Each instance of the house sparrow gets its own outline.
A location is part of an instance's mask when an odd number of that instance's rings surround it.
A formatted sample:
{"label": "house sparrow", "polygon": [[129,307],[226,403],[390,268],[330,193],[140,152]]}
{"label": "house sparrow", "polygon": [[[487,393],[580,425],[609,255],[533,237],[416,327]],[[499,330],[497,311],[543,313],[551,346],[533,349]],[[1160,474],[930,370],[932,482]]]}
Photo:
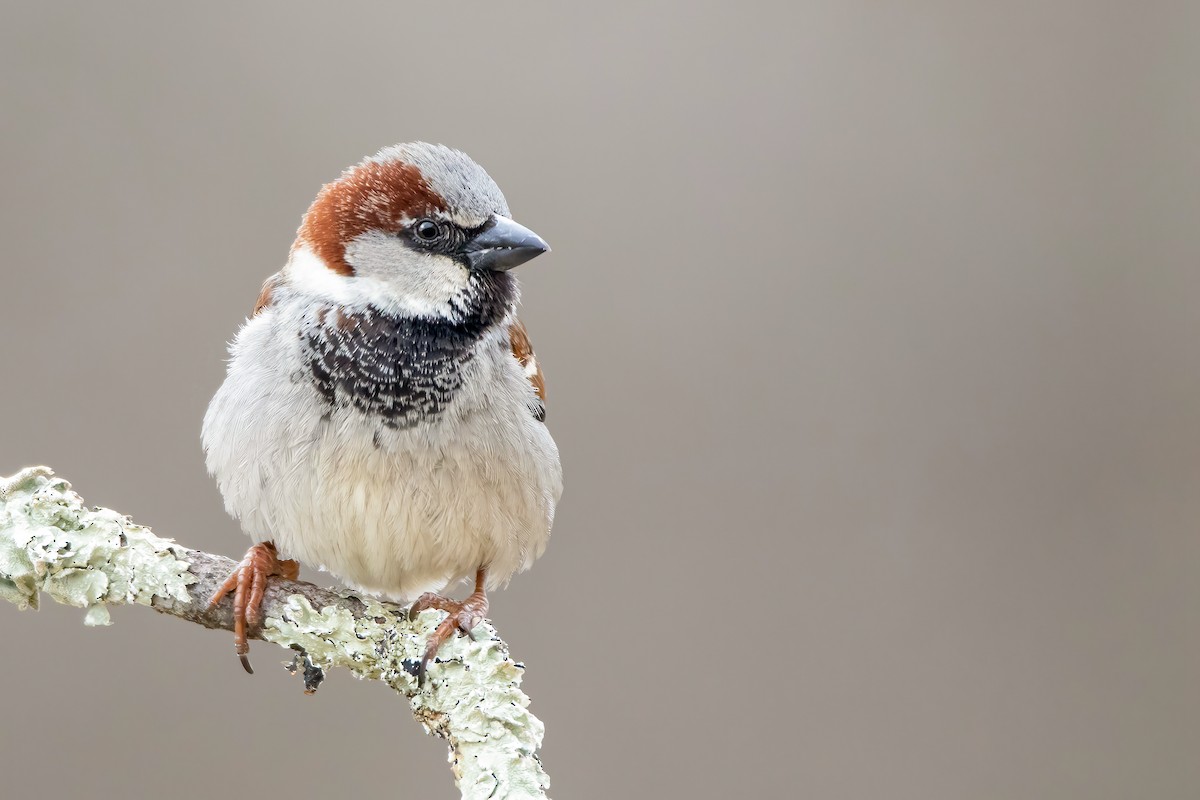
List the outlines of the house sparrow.
{"label": "house sparrow", "polygon": [[[331,573],[353,588],[395,600],[415,600],[409,615],[433,608],[449,613],[429,639],[417,676],[423,684],[427,663],[455,632],[468,632],[482,621],[488,609],[487,590],[499,588],[543,554],[562,487],[558,450],[545,425],[545,382],[524,326],[517,318],[518,282],[509,270],[549,250],[543,239],[511,219],[506,199],[487,172],[463,153],[440,145],[413,143],[386,147],[323,187],[304,217],[285,267],[266,281],[252,315],[235,335],[226,379],[207,408],[202,434],[208,470],[216,479],[228,511],[256,543],[210,601],[214,605],[234,593],[235,649],[249,673],[247,628],[259,622],[265,584],[273,576],[296,578],[299,560]],[[461,603],[433,593],[473,577],[475,590]]]}

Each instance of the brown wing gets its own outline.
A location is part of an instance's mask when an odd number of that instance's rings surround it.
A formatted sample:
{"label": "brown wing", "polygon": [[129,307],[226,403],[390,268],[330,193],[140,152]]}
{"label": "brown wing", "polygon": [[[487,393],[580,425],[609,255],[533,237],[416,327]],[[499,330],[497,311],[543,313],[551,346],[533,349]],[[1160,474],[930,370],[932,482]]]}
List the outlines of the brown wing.
{"label": "brown wing", "polygon": [[546,395],[544,375],[538,362],[526,329],[521,320],[515,320],[510,329],[510,339],[512,352],[525,371],[526,376],[535,389],[539,401],[539,407],[533,411],[539,421],[544,421],[546,412]]}
{"label": "brown wing", "polygon": [[274,292],[282,282],[282,273],[276,273],[265,280],[251,316],[256,316],[261,311],[272,304]]}

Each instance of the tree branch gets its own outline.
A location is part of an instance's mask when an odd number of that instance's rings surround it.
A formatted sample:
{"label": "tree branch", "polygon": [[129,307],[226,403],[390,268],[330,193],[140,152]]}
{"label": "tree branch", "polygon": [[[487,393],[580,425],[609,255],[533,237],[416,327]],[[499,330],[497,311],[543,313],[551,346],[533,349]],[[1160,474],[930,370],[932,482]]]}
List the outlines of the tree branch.
{"label": "tree branch", "polygon": [[[444,646],[423,690],[417,691],[415,673],[426,639],[444,612],[426,611],[410,624],[402,607],[345,591],[335,592],[305,582],[272,582],[263,605],[263,624],[250,636],[296,650],[292,671],[303,669],[306,691],[315,691],[326,668],[341,665],[361,678],[383,681],[409,700],[414,715],[427,731],[448,740],[455,781],[464,798],[544,797],[549,781],[536,754],[545,732],[542,723],[527,710],[529,699],[519,688],[524,667],[509,658],[507,646],[487,621],[475,632],[477,638],[457,637]],[[80,496],[46,467],[33,467],[0,481],[0,597],[22,608],[36,608],[42,591],[58,602],[87,609],[85,625],[110,625],[108,605],[137,604],[210,628],[233,630],[231,604],[228,600],[210,611],[206,600],[236,565],[231,559],[181,547],[107,508],[86,509]]]}

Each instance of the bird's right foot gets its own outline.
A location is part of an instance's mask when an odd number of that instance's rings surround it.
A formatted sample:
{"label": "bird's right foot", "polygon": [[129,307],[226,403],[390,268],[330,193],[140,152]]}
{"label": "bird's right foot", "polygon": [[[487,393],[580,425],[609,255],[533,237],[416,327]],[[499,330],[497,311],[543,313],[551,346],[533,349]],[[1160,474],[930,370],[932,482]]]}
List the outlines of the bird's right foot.
{"label": "bird's right foot", "polygon": [[252,546],[224,583],[218,588],[209,601],[210,608],[216,607],[229,592],[234,592],[233,605],[235,644],[235,651],[247,673],[253,674],[253,669],[248,658],[247,630],[261,621],[261,608],[268,579],[274,576],[296,581],[299,574],[299,562],[292,560],[280,560],[273,542],[264,542]]}

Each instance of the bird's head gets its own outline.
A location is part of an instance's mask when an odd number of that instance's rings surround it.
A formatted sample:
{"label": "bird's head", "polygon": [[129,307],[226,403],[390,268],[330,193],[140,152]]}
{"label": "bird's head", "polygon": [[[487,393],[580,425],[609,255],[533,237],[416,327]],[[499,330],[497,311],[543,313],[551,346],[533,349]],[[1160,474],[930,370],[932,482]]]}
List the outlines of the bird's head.
{"label": "bird's head", "polygon": [[304,217],[286,271],[291,286],[346,306],[370,305],[402,314],[453,319],[462,317],[479,298],[516,298],[516,284],[507,271],[549,250],[545,240],[511,219],[505,198],[492,178],[466,154],[448,147],[419,142],[388,147],[350,168],[321,190]]}

